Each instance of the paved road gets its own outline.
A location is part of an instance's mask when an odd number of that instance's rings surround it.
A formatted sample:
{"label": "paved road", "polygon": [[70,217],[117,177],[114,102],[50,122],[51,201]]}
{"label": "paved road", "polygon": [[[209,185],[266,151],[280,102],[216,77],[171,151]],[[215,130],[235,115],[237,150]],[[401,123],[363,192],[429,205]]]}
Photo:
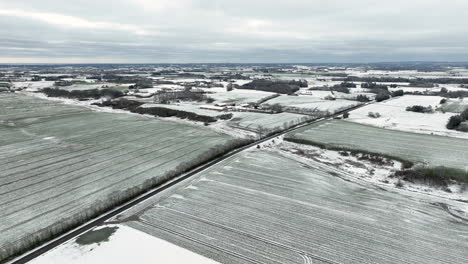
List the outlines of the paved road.
{"label": "paved road", "polygon": [[82,234],[103,223],[109,219],[146,200],[166,189],[178,183],[188,179],[197,174],[226,159],[243,151],[259,144],[275,138],[282,135],[328,118],[333,118],[341,115],[345,112],[349,112],[369,104],[371,103],[368,103],[353,107],[343,111],[338,112],[330,116],[309,121],[305,123],[274,134],[237,149],[230,152],[198,167],[189,172],[175,178],[148,192],[92,220],[32,250],[16,258],[5,262],[11,264],[23,264],[39,256],[73,238]]}

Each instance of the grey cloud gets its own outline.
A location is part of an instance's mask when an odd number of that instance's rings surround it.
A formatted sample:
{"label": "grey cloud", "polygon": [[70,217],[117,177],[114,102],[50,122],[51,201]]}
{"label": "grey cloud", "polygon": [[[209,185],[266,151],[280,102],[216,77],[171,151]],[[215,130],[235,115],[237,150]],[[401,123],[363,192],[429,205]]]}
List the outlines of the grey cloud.
{"label": "grey cloud", "polygon": [[100,0],[63,1],[53,0],[34,1],[22,0],[10,1],[0,0],[0,62],[14,62],[14,58],[25,58],[67,62],[68,58],[80,58],[84,61],[94,62],[93,59],[128,62],[354,62],[418,60],[468,61],[468,30],[465,19],[468,14],[468,2],[457,0],[442,1],[434,0],[392,1],[348,0],[285,0],[271,1],[261,0],[239,1],[217,0]]}

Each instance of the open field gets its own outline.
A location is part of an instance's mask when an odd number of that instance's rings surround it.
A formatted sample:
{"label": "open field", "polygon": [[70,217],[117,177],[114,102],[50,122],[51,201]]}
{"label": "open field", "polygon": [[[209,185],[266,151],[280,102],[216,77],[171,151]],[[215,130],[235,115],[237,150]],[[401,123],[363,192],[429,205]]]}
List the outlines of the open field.
{"label": "open field", "polygon": [[[261,100],[270,96],[274,95],[275,93],[260,91],[250,90],[236,89],[232,91],[228,92],[224,88],[220,89],[216,89],[220,91],[212,94],[207,95],[215,100],[215,101],[225,103],[234,103],[238,104],[249,103],[255,103]],[[214,88],[209,90],[215,90]]]}
{"label": "open field", "polygon": [[182,111],[191,112],[199,115],[215,117],[225,114],[227,114],[227,112],[211,110],[203,109],[199,108],[203,106],[203,104],[202,104],[164,104],[148,103],[141,106],[141,107],[145,108],[158,107],[167,108]]}
{"label": "open field", "polygon": [[306,115],[295,114],[291,113],[286,113],[270,114],[250,112],[234,112],[234,118],[228,121],[227,125],[231,127],[237,128],[244,129],[256,132],[266,132],[279,131],[291,127],[295,125],[306,121],[310,119],[310,117]]}
{"label": "open field", "polygon": [[288,111],[293,109],[297,109],[300,111],[309,112],[314,111],[321,111],[333,113],[361,104],[359,102],[355,101],[339,99],[333,101],[320,99],[305,95],[299,96],[281,96],[268,101],[263,104],[267,104],[271,105],[274,104],[278,104],[284,107],[284,109]]}
{"label": "open field", "polygon": [[214,132],[205,128],[158,120],[137,115],[104,113],[93,112],[84,108],[17,94],[0,94],[0,178],[0,259],[31,246],[91,217],[100,212],[168,178],[233,147],[232,137]]}
{"label": "open field", "polygon": [[[430,106],[434,109],[438,108],[443,97],[435,96],[407,95],[378,103],[370,104],[350,112],[349,121],[390,129],[419,133],[465,138],[468,138],[468,133],[461,132],[447,129],[446,124],[453,113],[445,113],[438,111],[431,113],[419,113],[406,111],[406,107],[416,105],[421,105],[425,107]],[[377,118],[369,117],[369,112],[379,113],[381,117]]]}
{"label": "open field", "polygon": [[[173,187],[117,217],[112,223],[122,223],[195,252],[223,263],[437,263],[466,263],[468,259],[468,239],[465,221],[450,214],[452,205],[457,206],[463,203],[447,200],[432,200],[425,196],[412,196],[405,191],[386,192],[371,185],[362,185],[346,181],[336,176],[340,172],[329,167],[311,163],[304,164],[272,151],[256,150],[235,156],[205,171],[191,181]],[[439,201],[447,201],[448,205]]]}
{"label": "open field", "polygon": [[155,258],[154,254],[157,252],[157,258],[163,260],[165,264],[179,264],[183,263],[198,264],[215,264],[216,262],[170,243],[147,234],[135,229],[122,225],[111,225],[98,227],[89,232],[70,241],[31,261],[30,264],[83,264],[102,263],[125,264],[131,263],[146,264],[154,264]]}
{"label": "open field", "polygon": [[468,140],[464,139],[404,132],[379,128],[340,120],[318,122],[288,135],[287,138],[303,140],[325,145],[335,148],[340,148],[360,150],[387,155],[410,161],[417,163],[424,163],[430,166],[443,166],[464,169],[468,166]]}

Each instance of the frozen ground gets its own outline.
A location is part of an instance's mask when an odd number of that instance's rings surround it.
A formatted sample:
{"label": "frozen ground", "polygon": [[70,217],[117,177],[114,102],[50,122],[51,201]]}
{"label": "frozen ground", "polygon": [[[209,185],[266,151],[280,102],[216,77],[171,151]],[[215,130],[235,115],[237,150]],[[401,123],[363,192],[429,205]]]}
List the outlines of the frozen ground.
{"label": "frozen ground", "polygon": [[437,166],[443,166],[464,169],[468,168],[468,140],[459,138],[431,135],[413,133],[384,129],[341,120],[331,120],[318,122],[288,134],[287,138],[300,139],[336,147],[359,150],[388,155],[417,163],[422,163],[430,167]]}
{"label": "frozen ground", "polygon": [[[391,175],[403,168],[401,162],[384,158],[385,164],[380,164],[359,158],[363,155],[352,156],[349,152],[341,152],[323,149],[313,146],[284,141],[278,144],[273,147],[269,146],[272,150],[278,150],[285,155],[289,153],[295,154],[289,156],[303,161],[307,159],[337,168],[360,180],[385,186],[391,188],[399,188],[407,190],[446,198],[454,200],[464,201],[468,202],[468,190],[461,184],[454,183],[446,188],[439,188],[435,186],[430,186],[401,180],[401,186],[397,187],[398,178]],[[446,192],[448,188],[451,192]],[[346,153],[344,155],[339,153]]]}
{"label": "frozen ground", "polygon": [[[104,229],[111,229],[113,233],[99,241],[85,245],[78,243],[76,238],[40,256],[28,263],[35,264],[81,264],[102,263],[125,264],[131,263],[146,264],[152,264],[156,263],[167,264],[179,264],[183,263],[204,264],[213,264],[217,262],[165,241],[135,229],[122,225],[107,225],[93,229],[92,232],[97,232]],[[83,236],[89,236],[90,232]]]}
{"label": "frozen ground", "polygon": [[233,157],[201,173],[190,181],[173,187],[117,217],[115,220],[132,227],[223,263],[363,263],[466,263],[468,259],[468,245],[466,204],[456,201],[393,188],[387,188],[360,181],[337,168],[313,161],[302,162],[272,150],[252,150]]}
{"label": "frozen ground", "polygon": [[317,98],[312,97],[307,95],[291,96],[282,95],[266,102],[263,104],[268,104],[270,105],[275,104],[279,104],[286,108],[284,109],[292,108],[303,109],[307,111],[311,111],[315,110],[320,111],[327,111],[333,113],[360,104],[359,102],[355,101],[339,99],[335,100],[325,100]]}
{"label": "frozen ground", "polygon": [[261,100],[270,96],[274,95],[275,93],[266,92],[253,90],[241,89],[236,89],[232,91],[228,92],[223,88],[222,89],[216,88],[211,88],[219,90],[215,93],[207,95],[215,100],[215,101],[223,103],[234,103],[238,104],[249,103],[255,103]]}
{"label": "frozen ground", "polygon": [[202,162],[200,158],[207,157],[226,144],[232,137],[214,131],[204,127],[159,120],[138,115],[93,112],[83,107],[63,104],[56,101],[41,99],[20,94],[0,94],[0,187],[0,259],[14,247],[25,247],[36,237],[44,237],[51,230],[60,230],[96,211],[149,183],[161,181],[173,174],[175,169],[179,170],[193,162],[197,163]]}
{"label": "frozen ground", "polygon": [[[378,103],[374,103],[355,110],[351,112],[348,120],[353,122],[375,126],[384,128],[418,133],[439,135],[446,136],[464,138],[468,138],[468,133],[447,129],[446,124],[453,113],[444,113],[437,111],[433,113],[418,113],[406,111],[406,107],[416,105],[431,106],[435,109],[440,106],[440,101],[444,98],[437,96],[420,96],[406,95],[401,97]],[[378,113],[382,116],[376,119],[368,116],[369,112]]]}
{"label": "frozen ground", "polygon": [[227,125],[234,128],[239,128],[261,133],[265,133],[285,129],[306,121],[310,119],[310,116],[290,113],[271,114],[248,112],[233,112],[234,115],[232,119],[227,122]]}
{"label": "frozen ground", "polygon": [[53,81],[38,81],[36,82],[29,81],[25,82],[14,82],[13,85],[16,88],[25,88],[30,91],[37,91],[43,88],[51,87],[53,86],[55,82]]}

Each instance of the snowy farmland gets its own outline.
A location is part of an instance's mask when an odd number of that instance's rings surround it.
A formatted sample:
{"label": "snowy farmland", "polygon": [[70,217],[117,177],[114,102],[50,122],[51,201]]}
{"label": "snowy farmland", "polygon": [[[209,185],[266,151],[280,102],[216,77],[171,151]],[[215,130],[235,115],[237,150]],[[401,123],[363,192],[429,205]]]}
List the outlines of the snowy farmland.
{"label": "snowy farmland", "polygon": [[[219,91],[208,95],[210,97],[214,99],[215,101],[223,103],[234,103],[238,104],[251,103],[255,103],[271,96],[276,94],[275,93],[259,91],[254,90],[236,89],[232,91],[228,92],[223,88],[217,90]],[[216,88],[212,88],[208,91],[215,91]]]}
{"label": "snowy farmland", "polygon": [[[147,234],[135,229],[122,225],[109,225],[96,228],[89,232],[84,234],[37,258],[30,262],[32,264],[78,264],[101,263],[126,264],[130,263],[147,264],[153,264],[156,258],[164,261],[164,264],[179,264],[183,263],[200,264],[215,264],[216,262],[170,243]],[[80,240],[88,239],[95,235],[99,232],[103,233],[107,228],[109,236],[97,241],[90,241],[86,244],[80,244]],[[136,245],[139,247],[133,247],[129,251],[129,247]]]}
{"label": "snowy farmland", "polygon": [[117,217],[113,223],[121,223],[223,263],[434,263],[466,263],[468,259],[468,239],[465,221],[458,217],[457,209],[466,205],[460,202],[421,195],[399,190],[386,192],[372,185],[363,185],[343,180],[344,175],[336,176],[340,172],[334,168],[312,163],[302,163],[273,151],[263,150],[253,150],[233,157],[207,170],[189,182],[171,188]]}
{"label": "snowy farmland", "polygon": [[[401,97],[382,102],[370,104],[350,112],[349,121],[390,129],[412,132],[457,137],[464,138],[468,138],[468,133],[461,132],[447,129],[446,124],[453,113],[446,113],[439,111],[432,113],[419,113],[406,111],[406,107],[416,105],[420,105],[425,107],[430,106],[434,109],[441,107],[440,102],[443,98],[438,96],[428,96],[406,95]],[[375,113],[379,113],[381,117],[375,118],[369,116],[369,112]]]}
{"label": "snowy farmland", "polygon": [[359,102],[355,101],[341,99],[333,100],[326,100],[320,99],[305,95],[300,95],[298,96],[283,96],[277,97],[264,103],[269,105],[276,104],[283,106],[285,110],[292,109],[297,109],[300,111],[310,112],[315,111],[321,111],[333,113],[361,104]]}
{"label": "snowy farmland", "polygon": [[279,131],[307,121],[311,118],[306,115],[304,115],[289,113],[268,114],[251,112],[234,112],[234,118],[230,120],[227,124],[230,127],[244,129],[249,131],[260,132],[266,132]]}
{"label": "snowy farmland", "polygon": [[131,114],[97,113],[82,107],[61,104],[57,102],[16,94],[0,94],[0,209],[0,259],[20,249],[26,248],[92,216],[96,213],[120,202],[124,197],[133,195],[166,179],[181,171],[201,162],[232,146],[232,137],[212,131],[206,128],[164,121]]}
{"label": "snowy farmland", "polygon": [[340,147],[351,149],[361,150],[388,155],[418,163],[422,163],[432,166],[443,166],[464,169],[468,167],[468,140],[464,139],[440,136],[411,133],[385,129],[339,120],[333,120],[316,123],[289,134],[287,138],[292,138],[310,141],[316,143],[328,145],[334,147]]}

